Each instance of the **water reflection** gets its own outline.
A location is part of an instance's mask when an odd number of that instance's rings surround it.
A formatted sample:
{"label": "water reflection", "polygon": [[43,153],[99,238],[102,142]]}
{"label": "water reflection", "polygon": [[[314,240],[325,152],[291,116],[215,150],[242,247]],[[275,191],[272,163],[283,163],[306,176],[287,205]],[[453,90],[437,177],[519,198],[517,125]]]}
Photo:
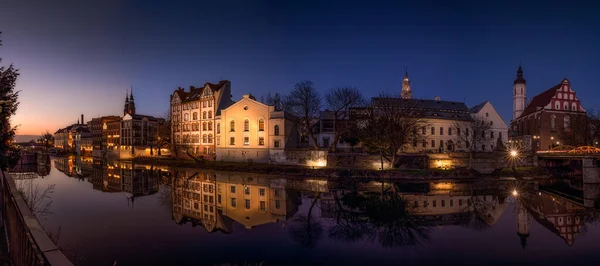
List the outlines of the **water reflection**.
{"label": "water reflection", "polygon": [[[585,207],[584,202],[598,200],[583,196],[587,185],[570,186],[567,192],[533,181],[494,181],[394,182],[364,181],[355,179],[341,180],[305,179],[197,169],[177,169],[124,162],[111,162],[72,158],[56,158],[54,165],[67,179],[102,192],[96,194],[108,198],[115,194],[126,194],[113,197],[122,205],[126,197],[128,206],[134,207],[135,199],[143,197],[135,210],[122,206],[127,212],[120,213],[132,220],[135,215],[154,218],[146,222],[152,224],[165,220],[160,230],[143,233],[165,241],[172,238],[178,242],[183,236],[176,232],[199,233],[219,243],[213,250],[194,238],[188,238],[179,248],[203,246],[205,257],[227,245],[235,245],[247,237],[252,241],[270,243],[274,248],[289,252],[298,246],[307,247],[306,252],[320,255],[295,258],[309,264],[317,261],[326,249],[333,247],[341,252],[358,252],[350,248],[357,245],[366,250],[361,256],[373,259],[373,249],[398,251],[415,252],[424,259],[429,248],[434,248],[444,228],[455,228],[461,231],[450,233],[454,244],[469,236],[474,236],[474,243],[465,243],[464,252],[470,252],[481,244],[498,242],[515,248],[542,252],[545,247],[538,242],[548,243],[560,239],[560,247],[576,246],[576,240],[591,230],[589,225],[599,220],[600,215],[595,207]],[[489,235],[500,230],[511,234]],[[116,233],[126,235],[131,232],[124,229]],[[118,208],[114,206],[105,206],[109,210]],[[457,250],[453,245],[444,248]],[[100,243],[89,243],[93,248]],[[253,257],[259,262],[265,259]],[[79,196],[78,201],[87,200]]]}

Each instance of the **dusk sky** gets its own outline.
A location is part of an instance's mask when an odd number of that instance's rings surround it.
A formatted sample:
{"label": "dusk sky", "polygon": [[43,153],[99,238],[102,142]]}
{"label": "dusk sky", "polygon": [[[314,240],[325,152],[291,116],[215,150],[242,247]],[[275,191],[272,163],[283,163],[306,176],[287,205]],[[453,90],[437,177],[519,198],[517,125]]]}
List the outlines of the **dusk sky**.
{"label": "dusk sky", "polygon": [[521,60],[528,87],[528,99],[568,78],[585,108],[600,109],[600,48],[600,11],[591,0],[589,7],[574,1],[562,1],[541,6],[524,1],[484,1],[209,1],[192,4],[187,1],[166,1],[160,2],[111,0],[99,1],[46,1],[4,0],[0,2],[1,65],[13,63],[21,72],[17,85],[21,104],[13,123],[20,126],[18,134],[38,134],[46,130],[53,131],[76,122],[82,112],[87,120],[102,115],[122,115],[125,93],[132,85],[138,113],[161,116],[169,109],[169,96],[177,86],[188,87],[226,79],[232,82],[233,99],[237,100],[244,94],[264,95],[268,92],[288,93],[298,81],[310,79],[323,94],[333,86],[356,86],[369,98],[381,92],[399,94],[405,66],[408,66],[414,97],[430,99],[439,94],[443,100],[465,101],[469,107],[489,99],[508,124],[512,114],[512,87],[518,65]]}

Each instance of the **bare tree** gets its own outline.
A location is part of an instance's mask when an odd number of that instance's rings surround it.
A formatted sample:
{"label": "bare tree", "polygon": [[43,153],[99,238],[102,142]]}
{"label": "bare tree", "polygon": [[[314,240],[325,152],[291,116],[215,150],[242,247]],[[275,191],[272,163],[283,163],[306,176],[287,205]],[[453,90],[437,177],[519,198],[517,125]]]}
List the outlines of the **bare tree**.
{"label": "bare tree", "polygon": [[579,146],[591,146],[596,145],[600,138],[600,115],[592,109],[588,111],[585,115],[571,115],[565,124],[566,128],[560,135],[562,140],[566,145]]}
{"label": "bare tree", "polygon": [[288,111],[297,118],[303,132],[303,133],[308,135],[313,141],[313,146],[317,151],[319,148],[316,137],[314,136],[312,128],[315,122],[318,118],[321,106],[321,97],[318,92],[314,87],[312,82],[307,80],[297,83],[289,96],[285,97],[284,111]]}
{"label": "bare tree", "polygon": [[464,145],[465,149],[469,154],[469,168],[472,168],[472,163],[473,157],[475,152],[481,150],[480,147],[494,141],[492,138],[486,138],[486,136],[491,127],[490,123],[483,119],[479,118],[475,118],[471,121],[455,122],[454,126],[456,130],[456,136],[455,138],[459,146]]}
{"label": "bare tree", "polygon": [[325,96],[327,105],[333,113],[334,117],[334,124],[335,136],[330,150],[335,154],[339,140],[353,127],[349,119],[349,109],[353,107],[365,106],[365,100],[361,92],[356,87],[337,87],[339,88],[334,88]]}
{"label": "bare tree", "polygon": [[[391,157],[390,161],[393,168],[396,164],[400,153],[408,144],[422,141],[425,137],[421,134],[418,134],[418,130],[426,125],[426,121],[422,119],[418,112],[414,101],[392,97],[383,94],[373,100],[373,108],[374,116],[363,129],[362,139],[367,147],[373,147],[379,152],[382,157],[386,155]],[[383,168],[383,158],[382,160],[382,170]]]}
{"label": "bare tree", "polygon": [[46,132],[41,134],[39,139],[38,140],[42,143],[44,143],[45,147],[48,148],[52,145],[49,144],[53,143],[52,144],[54,143],[54,138],[52,134],[47,130],[46,131]]}
{"label": "bare tree", "polygon": [[264,103],[271,106],[276,106],[274,107],[278,110],[282,110],[287,111],[284,109],[287,109],[285,105],[284,107],[285,101],[285,96],[280,95],[279,93],[275,93],[274,95],[271,95],[269,92],[266,97],[266,99]]}
{"label": "bare tree", "polygon": [[53,202],[51,198],[55,188],[55,184],[51,184],[44,188],[40,187],[40,184],[34,184],[31,180],[27,180],[20,185],[17,189],[25,201],[27,205],[30,209],[34,216],[39,219],[48,215],[51,214],[50,209]]}

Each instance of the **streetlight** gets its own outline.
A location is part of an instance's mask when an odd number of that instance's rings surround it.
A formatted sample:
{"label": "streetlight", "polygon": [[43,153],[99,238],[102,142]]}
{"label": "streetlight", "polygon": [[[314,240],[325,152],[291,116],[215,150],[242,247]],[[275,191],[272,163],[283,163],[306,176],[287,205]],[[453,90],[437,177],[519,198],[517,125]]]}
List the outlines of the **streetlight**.
{"label": "streetlight", "polygon": [[515,188],[512,192],[512,195],[516,197],[517,195],[518,197],[518,193],[516,189]]}
{"label": "streetlight", "polygon": [[510,156],[514,158],[518,156],[518,152],[515,150],[511,150],[510,152]]}

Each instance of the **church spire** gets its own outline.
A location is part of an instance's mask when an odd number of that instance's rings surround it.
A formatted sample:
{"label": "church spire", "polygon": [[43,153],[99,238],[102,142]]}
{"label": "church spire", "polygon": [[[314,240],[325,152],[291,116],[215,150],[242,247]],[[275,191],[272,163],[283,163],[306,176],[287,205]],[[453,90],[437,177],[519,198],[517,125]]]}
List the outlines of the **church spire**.
{"label": "church spire", "polygon": [[522,67],[520,62],[519,65],[517,72],[517,77],[514,82],[514,84],[526,84],[526,81],[523,77],[523,72]]}
{"label": "church spire", "polygon": [[410,86],[410,81],[408,75],[407,67],[405,65],[405,74],[404,78],[402,82],[402,85],[401,98],[406,99],[411,99],[412,97],[412,92]]}
{"label": "church spire", "polygon": [[126,103],[129,102],[129,94],[127,90],[126,89],[126,94],[125,101]]}
{"label": "church spire", "polygon": [[132,90],[132,86],[130,86],[130,99],[129,97],[130,101],[134,101],[133,93]]}

